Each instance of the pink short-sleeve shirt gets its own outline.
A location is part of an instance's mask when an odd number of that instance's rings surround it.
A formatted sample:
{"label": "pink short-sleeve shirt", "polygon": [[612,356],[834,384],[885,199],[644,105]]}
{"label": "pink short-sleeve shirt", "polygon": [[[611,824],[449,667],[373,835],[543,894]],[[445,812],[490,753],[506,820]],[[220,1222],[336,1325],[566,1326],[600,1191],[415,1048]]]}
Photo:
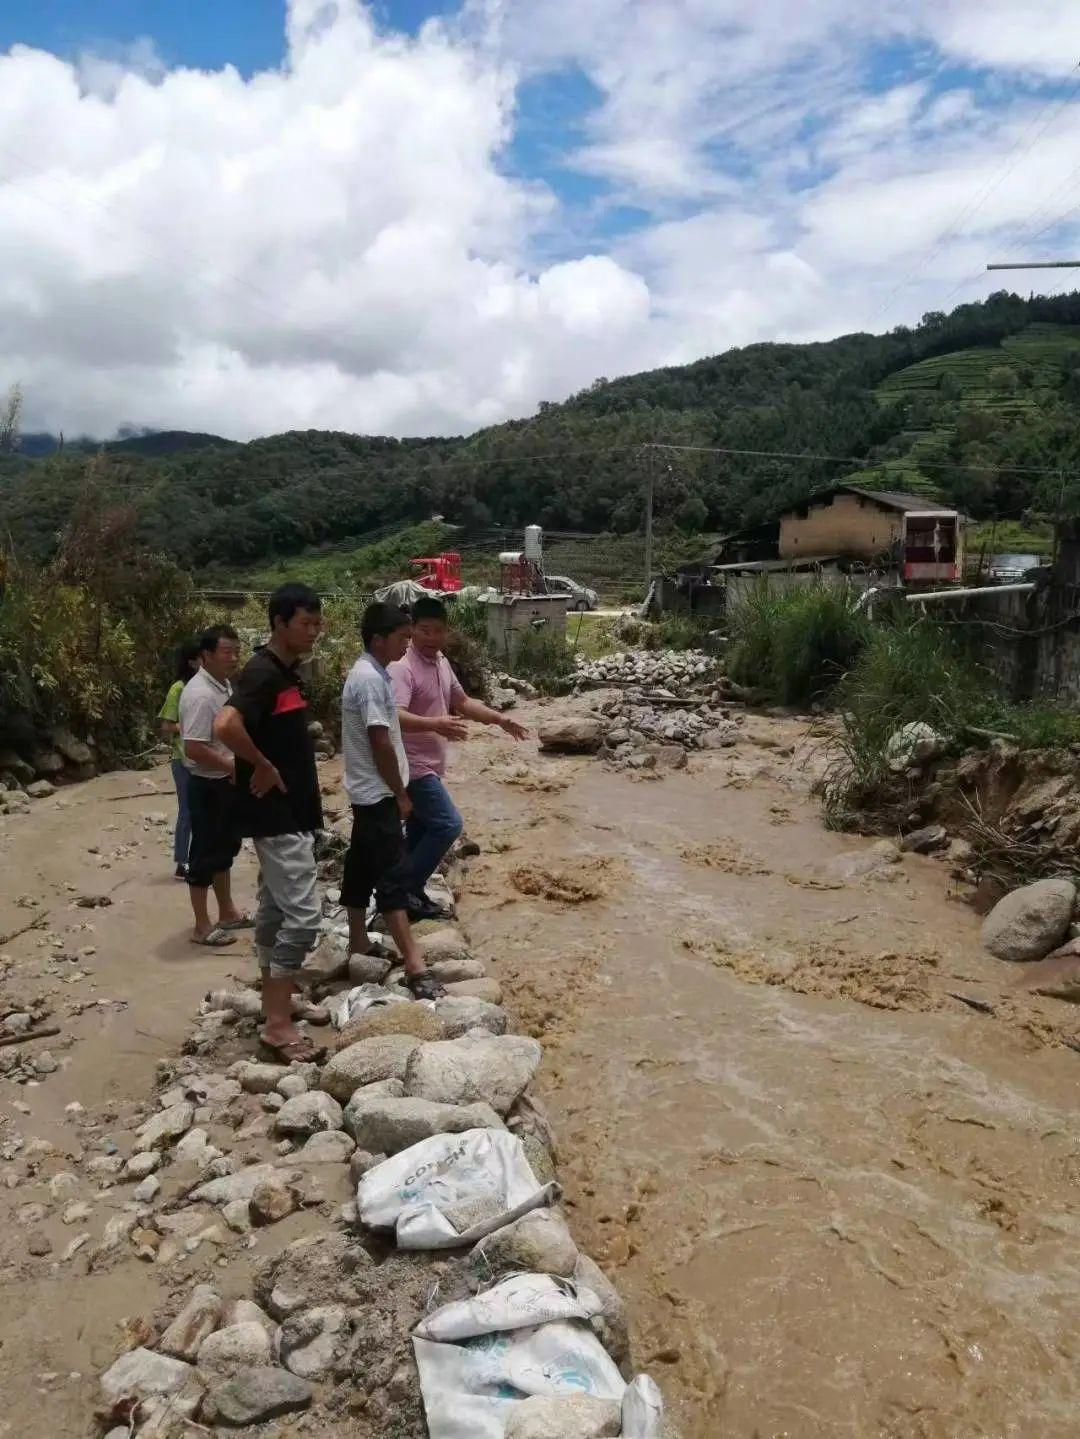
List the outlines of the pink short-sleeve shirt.
{"label": "pink short-sleeve shirt", "polygon": [[[441,654],[435,662],[427,660],[411,643],[405,656],[388,667],[398,709],[423,717],[440,717],[449,715],[464,698],[465,694],[447,659]],[[428,732],[405,732],[403,736],[411,780],[433,775],[441,778],[445,774],[447,763],[447,742],[442,736]]]}

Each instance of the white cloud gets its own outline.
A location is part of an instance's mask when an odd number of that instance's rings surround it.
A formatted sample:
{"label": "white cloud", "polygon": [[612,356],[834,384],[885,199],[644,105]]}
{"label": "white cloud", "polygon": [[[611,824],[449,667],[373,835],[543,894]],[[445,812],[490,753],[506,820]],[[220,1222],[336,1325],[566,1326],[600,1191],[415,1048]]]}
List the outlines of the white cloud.
{"label": "white cloud", "polygon": [[[1070,134],[1080,113],[1079,97],[1042,133],[1047,94],[1036,82],[1065,74],[1071,0],[1014,1],[918,0],[872,8],[851,0],[515,0],[468,0],[455,24],[428,23],[416,39],[379,31],[361,0],[288,0],[288,63],[263,75],[164,68],[152,48],[71,63],[19,46],[0,59],[0,383],[23,381],[31,424],[107,435],[120,423],[205,429],[239,437],[297,426],[405,433],[458,432],[531,411],[604,375],[685,359],[759,339],[806,339],[917,318],[970,273],[978,277],[957,299],[987,293],[980,266],[1080,199]],[[569,144],[564,163],[606,181],[609,201],[640,205],[652,219],[629,239],[563,247],[557,264],[538,260],[536,247],[576,225],[541,181],[508,172],[520,80],[573,65],[589,76],[601,99]],[[900,43],[885,85],[869,58]],[[1074,217],[1041,244],[1080,238]],[[1009,44],[987,38],[990,14]]]}

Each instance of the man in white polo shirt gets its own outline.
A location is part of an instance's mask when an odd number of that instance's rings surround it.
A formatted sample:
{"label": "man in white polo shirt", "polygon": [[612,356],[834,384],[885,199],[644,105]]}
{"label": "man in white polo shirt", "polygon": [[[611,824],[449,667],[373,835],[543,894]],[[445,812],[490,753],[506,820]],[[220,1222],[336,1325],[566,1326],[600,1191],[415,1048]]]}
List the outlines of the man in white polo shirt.
{"label": "man in white polo shirt", "polygon": [[[189,802],[192,834],[186,875],[194,918],[193,942],[210,947],[226,947],[237,942],[233,930],[251,926],[252,921],[237,909],[232,899],[230,870],[240,847],[232,822],[233,754],[212,736],[214,721],[232,694],[230,681],[238,666],[240,648],[237,632],[227,625],[217,625],[204,632],[199,641],[201,667],[182,690],[179,708],[180,737],[189,774]],[[217,901],[218,919],[215,925],[209,918],[209,892],[212,886]]]}

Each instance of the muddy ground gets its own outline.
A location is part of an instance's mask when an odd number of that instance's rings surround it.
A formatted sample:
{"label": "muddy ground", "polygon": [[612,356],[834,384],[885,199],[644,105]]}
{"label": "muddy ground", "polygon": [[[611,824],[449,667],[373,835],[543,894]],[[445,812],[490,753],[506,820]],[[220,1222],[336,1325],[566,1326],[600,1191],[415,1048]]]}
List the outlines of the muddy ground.
{"label": "muddy ground", "polygon": [[[764,1436],[1061,1436],[1077,1434],[1079,1148],[1075,1121],[1080,1055],[1062,1044],[1080,1030],[1071,1005],[1015,997],[1010,967],[979,954],[976,916],[949,895],[948,869],[933,859],[886,854],[872,841],[825,833],[808,789],[818,761],[801,722],[751,716],[739,744],[658,779],[612,770],[596,760],[549,759],[485,733],[458,750],[454,789],[483,855],[470,863],[461,913],[475,950],[506,987],[511,1011],[548,1047],[540,1087],[556,1123],[571,1220],[584,1247],[609,1268],[632,1307],[638,1361],[663,1383],[689,1439]],[[48,1002],[63,1035],[46,1043],[61,1067],[31,1086],[0,1079],[0,1146],[19,1135],[24,1148],[0,1166],[0,1434],[87,1435],[98,1373],[117,1355],[121,1320],[153,1312],[192,1278],[125,1255],[93,1268],[88,1256],[125,1194],[100,1194],[84,1178],[86,1157],[106,1151],[152,1092],[157,1061],[176,1055],[202,994],[249,964],[241,946],[222,954],[195,949],[185,941],[186,897],[169,872],[167,769],[110,775],[36,804],[30,816],[0,820],[0,938],[40,917],[42,925],[1,943],[5,993]],[[187,1263],[190,1277],[212,1269],[228,1294],[249,1293],[250,1260],[303,1231],[299,1214],[223,1265],[203,1246]],[[67,1224],[48,1177],[77,1167],[90,1215]],[[236,887],[247,899],[254,877],[245,858]],[[109,897],[107,908],[78,908],[82,895]],[[992,1006],[993,1016],[970,1008],[956,994]],[[68,1259],[67,1248],[83,1231],[92,1237]]]}

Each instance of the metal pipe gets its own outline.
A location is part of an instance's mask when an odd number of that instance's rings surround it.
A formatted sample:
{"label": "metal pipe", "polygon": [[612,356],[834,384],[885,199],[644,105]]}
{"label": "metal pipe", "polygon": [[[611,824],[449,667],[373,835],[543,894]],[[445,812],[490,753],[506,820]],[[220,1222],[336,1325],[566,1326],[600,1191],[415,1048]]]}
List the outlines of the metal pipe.
{"label": "metal pipe", "polygon": [[1033,591],[1036,587],[1035,582],[1020,582],[1002,585],[953,589],[944,591],[909,594],[905,596],[908,603],[921,603],[929,601],[966,598],[974,596],[984,596],[989,594],[1020,593]]}
{"label": "metal pipe", "polygon": [[987,271],[1030,269],[1080,268],[1080,261],[1051,261],[1049,262],[1002,263],[987,264]]}

